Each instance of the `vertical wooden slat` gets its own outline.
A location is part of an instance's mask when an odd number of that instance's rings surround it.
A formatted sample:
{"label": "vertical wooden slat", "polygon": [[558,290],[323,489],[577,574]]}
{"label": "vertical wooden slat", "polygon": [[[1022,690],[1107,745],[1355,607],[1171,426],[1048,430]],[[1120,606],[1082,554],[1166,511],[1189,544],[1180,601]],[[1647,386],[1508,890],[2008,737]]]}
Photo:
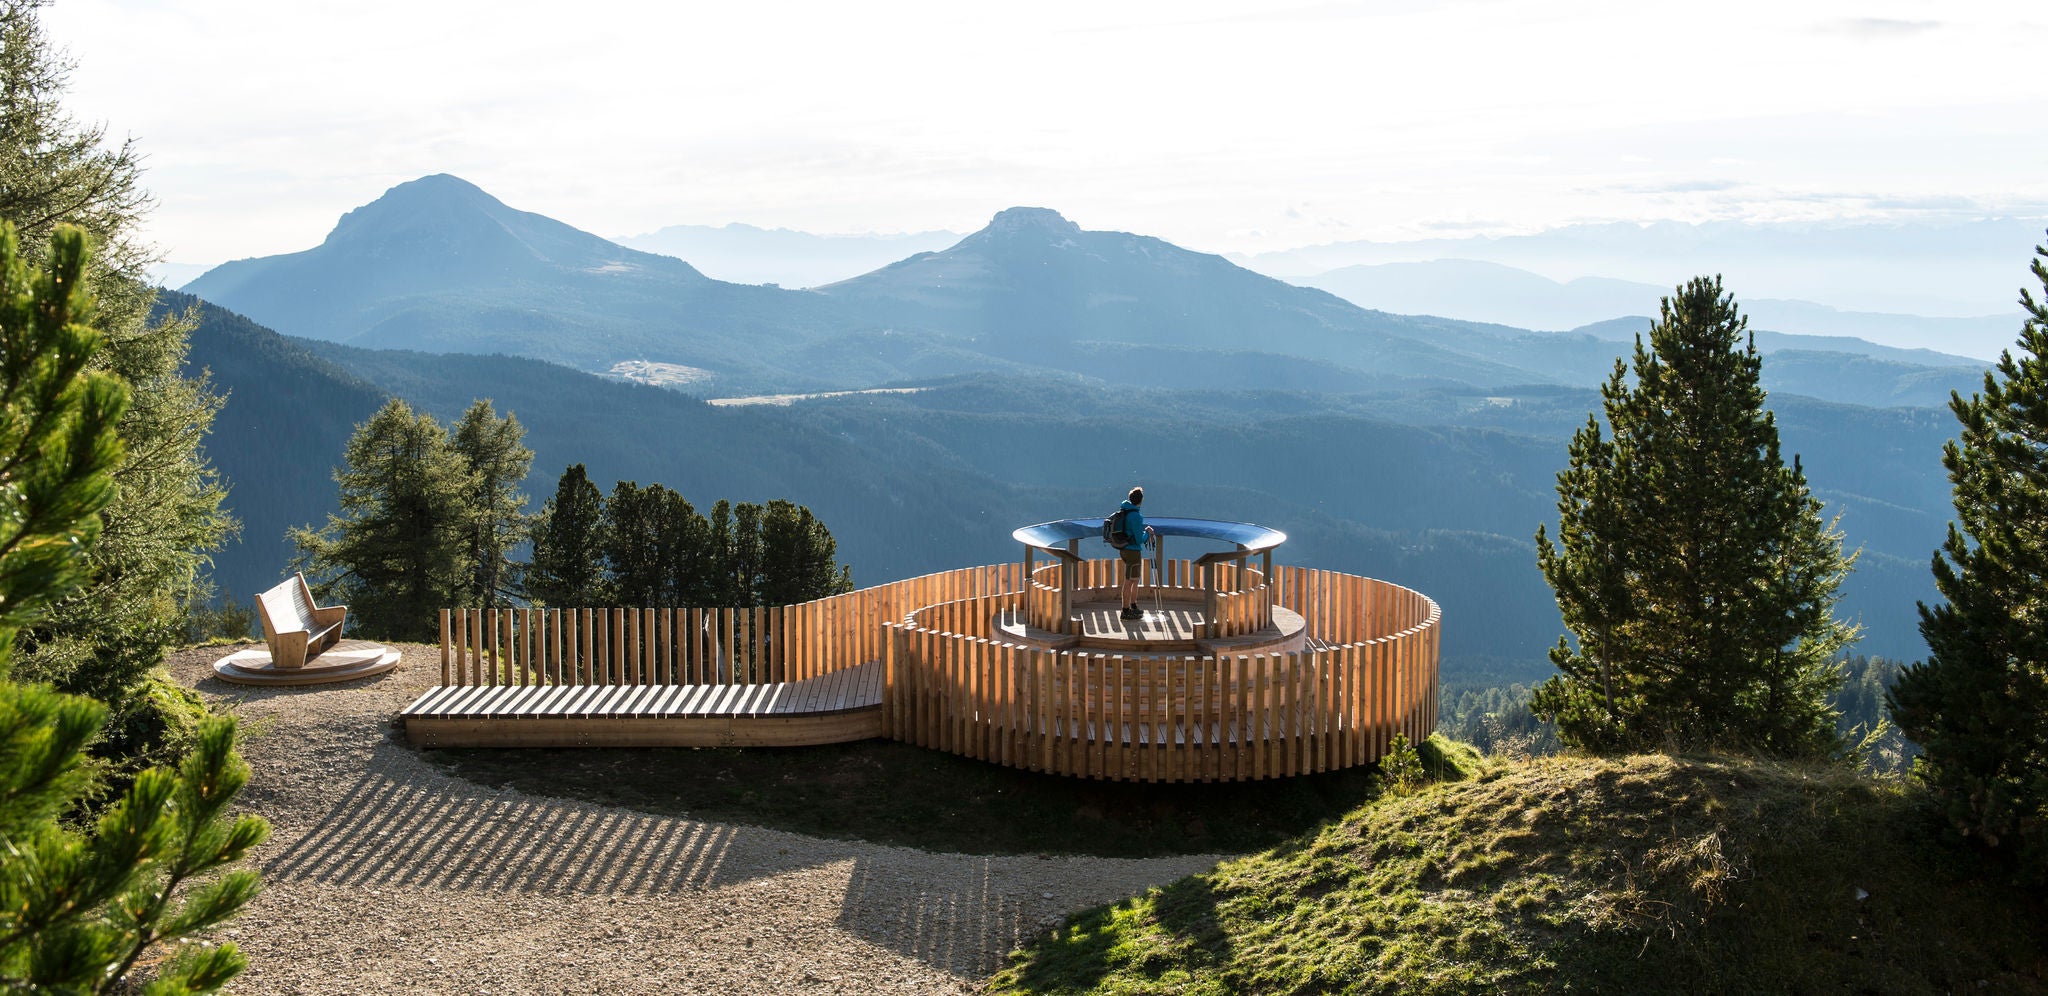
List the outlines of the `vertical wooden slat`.
{"label": "vertical wooden slat", "polygon": [[563,663],[563,654],[564,642],[562,628],[564,615],[560,609],[546,609],[547,619],[545,627],[549,642],[550,679],[553,684],[566,684]]}
{"label": "vertical wooden slat", "polygon": [[451,645],[450,610],[442,607],[438,612],[440,643],[441,685],[446,686],[450,684]]}
{"label": "vertical wooden slat", "polygon": [[471,685],[482,685],[484,681],[484,633],[485,625],[480,610],[463,609],[464,626],[468,640],[470,681]]}
{"label": "vertical wooden slat", "polygon": [[518,609],[521,655],[519,675],[519,684],[524,687],[530,683],[538,684],[540,676],[534,667],[534,648],[533,611],[529,606]]}
{"label": "vertical wooden slat", "polygon": [[603,684],[602,674],[599,662],[599,651],[602,645],[600,633],[603,610],[594,608],[581,609],[582,659],[579,665],[585,676],[585,683],[594,686]]}
{"label": "vertical wooden slat", "polygon": [[639,609],[619,609],[615,617],[621,620],[619,643],[618,680],[620,684],[632,685],[641,683],[638,670],[641,641],[641,614]]}
{"label": "vertical wooden slat", "polygon": [[1053,769],[1052,740],[1049,734],[1053,718],[1051,669],[1055,658],[1053,652],[1039,647],[1032,647],[1027,652],[1029,668],[1033,687],[1032,706],[1032,742],[1034,770],[1050,773]]}
{"label": "vertical wooden slat", "polygon": [[495,686],[499,684],[499,676],[502,670],[500,619],[498,611],[487,608],[483,609],[486,646],[488,647],[486,685]]}

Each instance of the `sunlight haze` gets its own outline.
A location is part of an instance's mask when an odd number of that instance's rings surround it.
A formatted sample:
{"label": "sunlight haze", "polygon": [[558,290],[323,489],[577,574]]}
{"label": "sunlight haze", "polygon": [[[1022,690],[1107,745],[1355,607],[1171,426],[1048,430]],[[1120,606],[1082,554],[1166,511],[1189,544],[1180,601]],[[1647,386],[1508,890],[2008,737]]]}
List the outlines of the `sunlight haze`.
{"label": "sunlight haze", "polygon": [[2015,3],[1730,3],[1701,8],[1619,2],[1174,3],[987,5],[940,3],[585,4],[62,0],[45,13],[52,37],[76,59],[70,107],[142,142],[159,206],[148,223],[167,260],[202,264],[314,246],[340,214],[424,173],[453,172],[517,206],[612,238],[677,224],[745,223],[818,232],[971,231],[1011,204],[1050,205],[1086,228],[1138,231],[1206,251],[1252,253],[1344,240],[1530,232],[1586,220],[1932,220],[2048,215],[2048,142],[2036,55],[2048,36],[2037,7]]}

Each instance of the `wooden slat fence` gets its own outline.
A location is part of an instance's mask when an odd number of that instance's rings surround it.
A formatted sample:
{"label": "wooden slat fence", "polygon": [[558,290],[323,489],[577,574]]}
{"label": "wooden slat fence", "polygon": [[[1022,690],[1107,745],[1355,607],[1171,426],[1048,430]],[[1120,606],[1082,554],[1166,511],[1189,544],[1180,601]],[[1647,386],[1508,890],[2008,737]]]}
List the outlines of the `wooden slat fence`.
{"label": "wooden slat fence", "polygon": [[1017,590],[1021,565],[999,564],[941,572],[795,605],[745,608],[555,608],[445,609],[441,611],[441,685],[489,685],[750,684],[804,680],[883,658],[884,623],[907,621],[911,612],[930,605]]}
{"label": "wooden slat fence", "polygon": [[1016,767],[1084,777],[1153,781],[1232,781],[1306,774],[1372,762],[1384,754],[1396,732],[1418,742],[1435,729],[1440,610],[1428,597],[1394,584],[1333,572],[1292,568],[1278,574],[1280,603],[1305,613],[1313,626],[1311,649],[1297,653],[1174,657],[1137,657],[1039,649],[909,622],[889,624],[884,727],[894,739]]}
{"label": "wooden slat fence", "polygon": [[[1440,611],[1432,599],[1399,585],[1336,572],[1279,566],[1269,579],[1230,563],[1230,583],[1250,583],[1231,613],[1251,613],[1260,598],[1304,615],[1308,650],[1281,654],[1139,657],[1032,648],[989,639],[990,620],[1004,613],[1031,613],[1040,595],[1014,563],[942,572],[792,606],[757,608],[454,609],[442,611],[442,685],[717,685],[801,681],[878,660],[884,664],[883,726],[888,737],[1016,767],[1085,777],[1156,781],[1224,781],[1268,778],[1338,769],[1378,760],[1397,731],[1419,742],[1436,726]],[[1202,579],[1188,560],[1168,567],[1168,584],[1196,590]],[[1116,560],[1080,564],[1084,580],[1114,583]]]}

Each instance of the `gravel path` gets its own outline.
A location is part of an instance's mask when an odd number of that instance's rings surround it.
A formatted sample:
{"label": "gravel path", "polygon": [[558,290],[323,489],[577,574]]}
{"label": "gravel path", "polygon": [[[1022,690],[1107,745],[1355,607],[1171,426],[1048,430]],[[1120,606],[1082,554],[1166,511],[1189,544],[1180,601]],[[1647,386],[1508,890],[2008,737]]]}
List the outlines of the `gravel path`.
{"label": "gravel path", "polygon": [[484,788],[446,774],[407,747],[391,725],[394,714],[437,680],[437,649],[406,645],[404,663],[388,674],[353,682],[277,689],[229,685],[213,677],[210,662],[238,648],[199,648],[173,654],[170,664],[178,678],[241,716],[253,776],[242,801],[271,821],[274,836],[257,854],[266,889],[226,934],[244,946],[252,966],[233,988],[242,994],[447,993],[954,993],[972,990],[1020,940],[1077,910],[1208,868],[1216,856],[1143,860],[969,856],[829,840]]}

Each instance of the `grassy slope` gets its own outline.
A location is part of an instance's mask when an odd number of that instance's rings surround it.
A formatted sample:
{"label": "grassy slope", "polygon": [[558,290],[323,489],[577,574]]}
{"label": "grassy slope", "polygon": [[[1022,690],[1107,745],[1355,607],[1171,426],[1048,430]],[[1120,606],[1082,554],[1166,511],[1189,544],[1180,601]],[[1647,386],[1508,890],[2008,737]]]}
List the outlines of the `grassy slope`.
{"label": "grassy slope", "polygon": [[997,993],[1236,993],[1745,992],[1996,993],[2048,991],[2048,915],[2038,899],[1997,883],[1971,856],[1942,843],[1914,788],[1839,771],[1714,758],[1646,756],[1623,759],[1553,758],[1481,767],[1472,778],[1368,802],[1316,833],[1124,902],[1078,915],[1022,952],[989,985]]}

